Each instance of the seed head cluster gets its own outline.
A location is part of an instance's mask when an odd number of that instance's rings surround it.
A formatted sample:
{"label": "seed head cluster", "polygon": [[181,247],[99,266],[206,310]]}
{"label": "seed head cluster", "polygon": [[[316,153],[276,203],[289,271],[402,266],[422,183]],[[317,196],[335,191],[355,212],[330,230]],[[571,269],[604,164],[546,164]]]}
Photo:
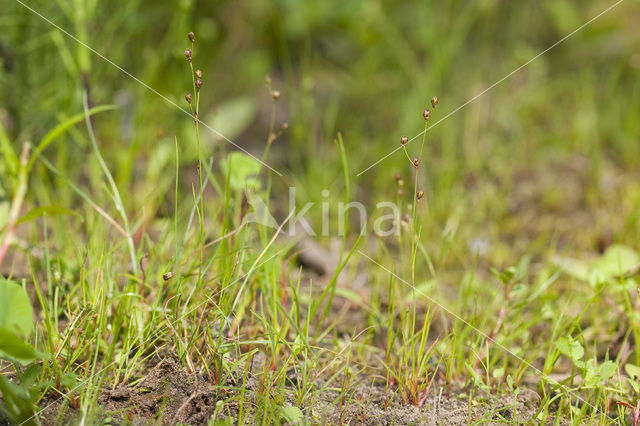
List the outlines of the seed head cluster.
{"label": "seed head cluster", "polygon": [[188,39],[191,43],[191,48],[186,49],[184,53],[185,57],[189,63],[192,74],[195,93],[189,93],[185,94],[185,99],[188,104],[191,108],[194,103],[194,97],[195,99],[195,111],[192,109],[196,122],[198,118],[199,92],[202,86],[203,82],[202,78],[203,74],[201,70],[197,68],[194,72],[193,61],[193,45],[195,41],[195,35],[192,31],[187,34]]}
{"label": "seed head cluster", "polygon": [[[422,115],[425,122],[425,130],[420,134],[423,135],[426,133],[428,124],[432,114],[432,110],[436,108],[439,102],[438,96],[434,96],[430,99],[431,109],[427,108],[423,110]],[[414,157],[412,161],[407,152],[406,145],[408,144],[409,140],[407,136],[402,136],[400,140],[402,148],[404,149],[409,161],[414,165],[416,176],[416,186],[418,181],[418,174],[420,163],[420,158]],[[395,178],[397,185],[397,192],[398,196],[403,196],[403,187],[404,183],[401,173],[396,173]],[[415,189],[415,202],[423,198],[425,194],[423,190]],[[423,137],[423,145],[424,143],[424,135]]]}

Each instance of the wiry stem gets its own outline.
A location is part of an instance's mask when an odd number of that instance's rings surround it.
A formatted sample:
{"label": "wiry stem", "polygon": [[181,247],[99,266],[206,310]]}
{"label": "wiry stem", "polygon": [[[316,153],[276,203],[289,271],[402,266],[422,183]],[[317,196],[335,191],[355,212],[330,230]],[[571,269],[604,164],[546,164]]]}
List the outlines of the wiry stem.
{"label": "wiry stem", "polygon": [[0,264],[1,266],[6,255],[10,244],[15,234],[15,231],[18,223],[20,211],[26,195],[28,180],[28,165],[30,150],[30,143],[23,143],[20,161],[21,168],[20,166],[18,185],[11,204],[11,209],[9,215],[9,219],[6,226],[6,233],[0,247]]}
{"label": "wiry stem", "polygon": [[123,222],[123,228],[125,232],[130,254],[131,266],[133,274],[137,276],[138,270],[138,264],[136,258],[135,246],[124,206],[117,187],[107,165],[102,156],[97,143],[88,111],[88,99],[85,91],[84,101],[85,115],[85,119],[91,143],[100,165],[110,186],[114,202],[117,210],[121,217]]}

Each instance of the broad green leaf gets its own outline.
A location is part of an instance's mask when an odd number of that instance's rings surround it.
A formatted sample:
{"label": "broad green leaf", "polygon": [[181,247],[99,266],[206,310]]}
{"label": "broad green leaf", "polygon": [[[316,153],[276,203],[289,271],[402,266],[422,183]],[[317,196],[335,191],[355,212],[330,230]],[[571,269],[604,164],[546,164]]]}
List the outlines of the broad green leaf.
{"label": "broad green leaf", "polygon": [[581,344],[570,336],[567,338],[563,337],[559,338],[556,344],[556,348],[564,355],[569,357],[574,362],[581,359],[584,355],[584,350]]}
{"label": "broad green leaf", "polygon": [[609,279],[621,275],[625,273],[637,265],[640,261],[638,254],[632,249],[623,245],[611,245],[599,259],[594,262],[593,269],[601,274],[605,279]]}
{"label": "broad green leaf", "polygon": [[34,323],[32,307],[29,299],[26,293],[20,285],[15,282],[4,279],[0,277],[0,328],[27,338],[33,330]]}
{"label": "broad green leaf", "polygon": [[554,263],[561,267],[566,273],[575,278],[582,281],[587,282],[593,287],[599,284],[606,283],[625,273],[633,268],[640,263],[640,256],[632,249],[623,245],[611,245],[602,256],[594,260],[586,261],[567,258],[558,258],[554,259]]}
{"label": "broad green leaf", "polygon": [[288,406],[281,409],[281,415],[283,419],[290,423],[297,423],[303,420],[304,416],[302,412],[298,407],[292,406]]}
{"label": "broad green leaf", "polygon": [[257,176],[260,172],[262,165],[254,158],[244,153],[238,151],[234,151],[228,155],[227,159],[221,160],[220,165],[225,176],[230,173],[230,185],[232,189],[239,190],[244,189],[245,187],[260,188],[260,181]]}
{"label": "broad green leaf", "polygon": [[[215,113],[209,116],[207,123],[214,129],[221,134],[232,140],[236,138],[249,127],[256,113],[256,108],[255,104],[250,98],[244,97],[238,97],[221,104],[217,109]],[[211,133],[207,128],[200,131]],[[216,139],[220,137],[218,134],[213,135]]]}
{"label": "broad green leaf", "polygon": [[24,365],[36,360],[42,358],[42,354],[37,351],[28,343],[14,333],[1,327],[0,330],[0,358],[19,363]]}
{"label": "broad green leaf", "polygon": [[18,220],[18,224],[30,221],[38,218],[45,215],[45,214],[50,216],[58,214],[63,214],[72,215],[82,219],[82,216],[75,212],[58,205],[51,205],[47,206],[36,207],[28,212]]}

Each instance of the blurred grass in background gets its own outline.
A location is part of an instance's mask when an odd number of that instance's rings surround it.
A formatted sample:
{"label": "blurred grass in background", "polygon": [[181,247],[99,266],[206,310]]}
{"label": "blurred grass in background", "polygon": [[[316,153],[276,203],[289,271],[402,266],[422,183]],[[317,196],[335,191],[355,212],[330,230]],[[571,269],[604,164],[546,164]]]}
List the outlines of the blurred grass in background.
{"label": "blurred grass in background", "polygon": [[[323,187],[338,192],[342,186],[337,153],[331,142],[339,130],[343,132],[360,200],[388,199],[393,192],[393,173],[407,169],[401,151],[357,179],[354,175],[398,146],[400,135],[414,136],[422,129],[421,112],[433,94],[441,98],[433,123],[609,6],[612,2],[555,0],[538,2],[464,1],[441,2],[327,1],[179,2],[168,4],[146,1],[80,1],[30,2],[31,6],[181,106],[191,83],[182,52],[188,45],[185,34],[192,29],[196,34],[197,66],[203,70],[202,119],[257,155],[263,150],[270,105],[263,77],[270,75],[283,95],[277,122],[289,121],[289,131],[275,146],[268,161],[286,172],[285,184],[302,186],[309,199],[317,199]],[[552,165],[549,160],[581,155],[589,165],[589,190],[597,191],[602,166],[611,163],[624,170],[634,170],[640,149],[638,141],[640,106],[638,7],[634,2],[625,2],[429,132],[426,162],[429,167],[427,193],[433,204],[432,218],[444,222],[472,186],[497,193],[482,205],[475,205],[465,220],[485,224],[488,218],[501,219],[507,207],[503,198],[513,184],[512,170],[540,165],[545,173],[563,165]],[[178,136],[184,164],[191,164],[195,157],[191,119],[18,4],[5,0],[0,25],[2,119],[13,141],[35,140],[56,122],[81,110],[82,92],[87,87],[93,104],[115,103],[121,110],[97,120],[105,154],[119,185],[147,197],[154,182],[172,162],[174,134]],[[83,136],[71,134],[49,150],[59,169],[68,170],[73,181],[80,177],[90,148]],[[216,154],[233,148],[205,130],[206,151]],[[639,229],[624,229],[624,238],[637,239]],[[140,197],[127,197],[131,208]]]}

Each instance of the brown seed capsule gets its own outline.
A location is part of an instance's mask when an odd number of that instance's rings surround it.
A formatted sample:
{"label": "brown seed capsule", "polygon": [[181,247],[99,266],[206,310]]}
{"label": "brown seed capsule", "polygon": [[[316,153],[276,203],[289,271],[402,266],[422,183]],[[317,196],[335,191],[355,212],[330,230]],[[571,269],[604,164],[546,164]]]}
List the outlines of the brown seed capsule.
{"label": "brown seed capsule", "polygon": [[418,191],[416,195],[416,199],[419,200],[424,196],[424,192],[422,191]]}
{"label": "brown seed capsule", "polygon": [[274,90],[274,92],[273,90],[271,94],[273,99],[274,100],[278,100],[280,96],[280,92],[278,90]]}
{"label": "brown seed capsule", "polygon": [[427,123],[431,115],[431,111],[429,109],[425,109],[423,112],[423,117]]}
{"label": "brown seed capsule", "polygon": [[202,74],[201,69],[200,71],[199,69],[195,71],[195,75],[197,78],[201,78],[202,76]]}
{"label": "brown seed capsule", "polygon": [[[173,276],[173,272],[168,272],[163,274],[163,280],[166,281],[170,280]],[[190,34],[192,34],[191,32]]]}
{"label": "brown seed capsule", "polygon": [[196,84],[196,88],[199,90],[201,87],[203,83],[201,78],[197,78],[195,84]]}
{"label": "brown seed capsule", "polygon": [[408,137],[406,136],[402,136],[401,139],[401,143],[403,146],[407,144],[408,142]]}
{"label": "brown seed capsule", "polygon": [[191,43],[194,43],[195,41],[195,36],[194,32],[189,32],[188,35],[188,37]]}
{"label": "brown seed capsule", "polygon": [[188,93],[185,96],[185,100],[187,101],[189,105],[191,105],[192,99],[192,94]]}
{"label": "brown seed capsule", "polygon": [[400,173],[396,173],[395,177],[396,181],[398,181],[402,179],[402,175]]}
{"label": "brown seed capsule", "polygon": [[433,108],[437,108],[436,107],[438,103],[438,98],[439,97],[435,96],[431,99],[431,104]]}
{"label": "brown seed capsule", "polygon": [[419,165],[419,163],[420,163],[418,158],[416,157],[415,156],[413,160],[413,164],[417,169]]}
{"label": "brown seed capsule", "polygon": [[185,54],[186,59],[190,62],[191,62],[192,56],[192,51],[190,49],[186,49],[184,54]]}

